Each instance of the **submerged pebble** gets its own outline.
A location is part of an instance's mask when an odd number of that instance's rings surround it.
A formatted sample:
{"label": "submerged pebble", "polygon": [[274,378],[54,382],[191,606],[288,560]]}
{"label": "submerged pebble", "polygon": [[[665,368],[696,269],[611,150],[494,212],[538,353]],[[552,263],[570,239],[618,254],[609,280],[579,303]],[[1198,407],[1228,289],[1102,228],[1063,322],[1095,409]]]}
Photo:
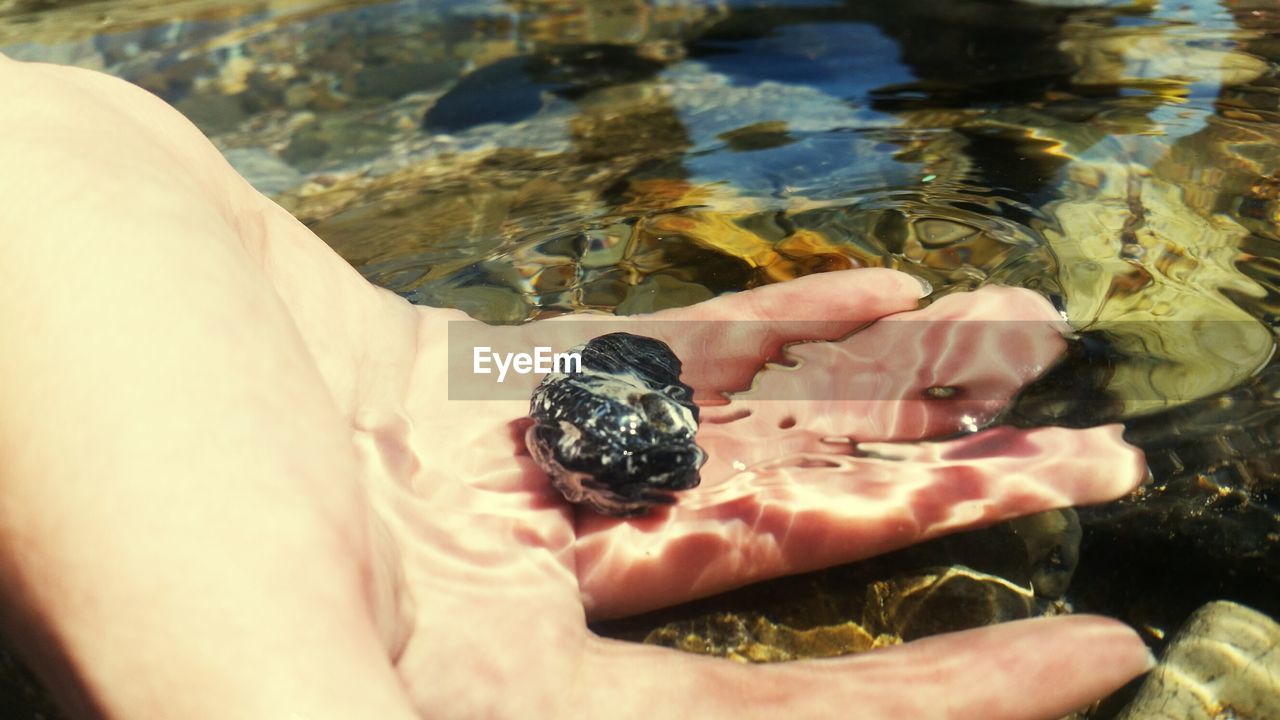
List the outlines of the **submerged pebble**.
{"label": "submerged pebble", "polygon": [[1132,702],[1119,716],[1120,720],[1247,720],[1280,717],[1280,624],[1254,609],[1228,601],[1216,601],[1204,605],[1191,616],[1170,642],[1159,664],[1146,679]]}
{"label": "submerged pebble", "polygon": [[530,414],[535,423],[525,434],[531,455],[566,499],[611,516],[632,517],[646,514],[654,506],[674,503],[673,492],[698,486],[699,470],[707,455],[694,442],[700,415],[690,387],[680,381],[681,362],[665,343],[654,339],[627,333],[614,333],[598,337],[569,351],[581,355],[580,372],[554,372],[546,376],[532,395]]}

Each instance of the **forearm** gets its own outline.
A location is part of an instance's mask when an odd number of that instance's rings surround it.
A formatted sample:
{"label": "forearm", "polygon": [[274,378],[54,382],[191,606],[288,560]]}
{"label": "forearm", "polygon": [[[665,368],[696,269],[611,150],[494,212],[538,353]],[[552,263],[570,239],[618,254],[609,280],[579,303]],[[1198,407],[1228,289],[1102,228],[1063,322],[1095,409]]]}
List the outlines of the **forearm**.
{"label": "forearm", "polygon": [[[0,408],[0,579],[7,627],[63,692],[81,695],[84,713],[123,718],[405,717],[407,705],[375,626],[369,584],[374,556],[346,428],[286,310],[236,236],[232,204],[205,200],[219,189],[161,141],[119,150],[138,129],[125,123],[114,137],[106,125],[120,119],[88,97],[41,97],[14,92],[34,103],[49,102],[44,112],[0,112],[0,366],[5,387]],[[0,86],[27,81],[0,69]]]}

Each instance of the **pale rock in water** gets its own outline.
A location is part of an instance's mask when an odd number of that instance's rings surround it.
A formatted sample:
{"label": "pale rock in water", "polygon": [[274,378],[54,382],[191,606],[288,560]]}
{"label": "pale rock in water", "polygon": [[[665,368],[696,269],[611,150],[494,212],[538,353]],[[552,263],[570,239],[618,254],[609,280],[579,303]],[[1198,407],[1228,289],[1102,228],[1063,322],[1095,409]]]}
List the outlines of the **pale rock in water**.
{"label": "pale rock in water", "polygon": [[1268,720],[1280,717],[1280,624],[1263,614],[1236,603],[1218,600],[1197,610],[1175,636],[1157,667],[1146,680],[1133,701],[1120,716],[1120,720]]}

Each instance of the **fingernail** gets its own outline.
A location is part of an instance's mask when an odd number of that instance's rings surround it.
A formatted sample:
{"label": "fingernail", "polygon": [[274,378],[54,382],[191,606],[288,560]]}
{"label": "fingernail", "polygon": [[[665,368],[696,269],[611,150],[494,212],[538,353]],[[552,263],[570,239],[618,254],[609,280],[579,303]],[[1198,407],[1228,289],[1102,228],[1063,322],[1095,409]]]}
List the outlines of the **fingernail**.
{"label": "fingernail", "polygon": [[933,287],[926,279],[914,276],[912,276],[921,286],[921,291],[919,297],[923,298],[929,295],[933,292]]}

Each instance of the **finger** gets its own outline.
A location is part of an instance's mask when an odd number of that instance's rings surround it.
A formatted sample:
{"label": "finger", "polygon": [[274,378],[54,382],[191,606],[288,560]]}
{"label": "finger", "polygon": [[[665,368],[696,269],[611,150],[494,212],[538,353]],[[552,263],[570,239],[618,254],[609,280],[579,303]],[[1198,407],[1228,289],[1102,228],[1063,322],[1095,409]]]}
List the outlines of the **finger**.
{"label": "finger", "polygon": [[919,300],[927,291],[920,281],[898,271],[874,268],[822,273],[717,298],[686,308],[669,310],[638,318],[637,331],[663,339],[683,362],[682,380],[694,387],[699,403],[720,403],[719,391],[746,389],[766,360],[777,357],[784,343],[813,340],[834,340],[883,317],[915,308]]}
{"label": "finger", "polygon": [[[861,269],[826,273],[719,297],[694,306],[634,317],[609,319],[596,315],[573,315],[513,328],[489,327],[476,323],[467,325],[464,332],[449,332],[450,340],[459,342],[449,366],[466,369],[473,356],[467,354],[479,345],[502,356],[539,347],[569,349],[598,336],[614,332],[626,332],[658,338],[670,346],[683,365],[681,379],[695,389],[695,399],[701,404],[723,404],[722,391],[747,389],[752,378],[768,359],[778,357],[781,346],[788,342],[837,339],[884,316],[915,308],[924,290],[920,282],[903,273],[885,269]],[[501,396],[511,398],[532,390],[536,376],[511,374],[504,379]]]}
{"label": "finger", "polygon": [[849,657],[752,666],[642,645],[600,640],[590,644],[577,687],[583,698],[574,704],[582,717],[636,718],[665,717],[757,719],[857,717],[861,720],[901,720],[905,718],[948,718],[952,720],[1051,720],[1100,698],[1152,666],[1151,657],[1134,631],[1115,621],[1097,617],[1079,616],[1016,622],[931,638]]}
{"label": "finger", "polygon": [[713,479],[725,474],[725,466],[749,466],[766,458],[797,452],[841,452],[831,441],[912,440],[978,429],[992,421],[1020,388],[1045,371],[1063,353],[1065,324],[1050,304],[1034,292],[1015,288],[987,287],[974,292],[951,295],[922,310],[891,316],[838,343],[813,343],[790,347],[785,353],[798,362],[795,368],[771,368],[762,373],[750,392],[734,396],[728,405],[706,409],[699,441],[711,456],[703,478]]}
{"label": "finger", "polygon": [[1028,431],[998,428],[948,442],[911,445],[876,444],[873,448],[885,457],[864,457],[799,455],[756,467],[714,487],[685,494],[674,506],[626,523],[580,513],[576,564],[584,602],[593,617],[618,617],[701,597],[758,581],[859,560],[949,532],[979,526],[1048,509],[1106,501],[1130,492],[1146,475],[1142,452],[1122,441],[1120,425],[1081,430],[1045,428]]}

